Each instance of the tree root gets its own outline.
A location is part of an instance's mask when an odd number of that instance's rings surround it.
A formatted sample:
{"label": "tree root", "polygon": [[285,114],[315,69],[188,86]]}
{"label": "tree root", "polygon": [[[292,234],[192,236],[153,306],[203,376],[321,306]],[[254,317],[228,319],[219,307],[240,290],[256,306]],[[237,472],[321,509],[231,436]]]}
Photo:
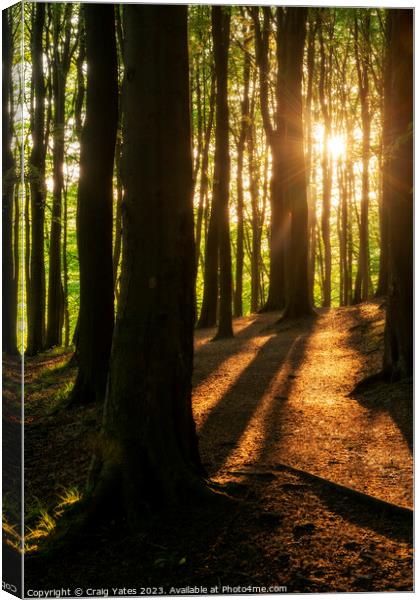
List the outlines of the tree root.
{"label": "tree root", "polygon": [[370,506],[370,507],[383,510],[395,516],[400,516],[410,520],[413,520],[413,510],[409,508],[386,501],[349,487],[332,481],[304,470],[282,463],[278,463],[269,470],[263,471],[242,470],[238,471],[231,471],[231,474],[238,475],[256,476],[260,477],[264,475],[270,476],[277,476],[277,471],[288,471],[332,489]]}

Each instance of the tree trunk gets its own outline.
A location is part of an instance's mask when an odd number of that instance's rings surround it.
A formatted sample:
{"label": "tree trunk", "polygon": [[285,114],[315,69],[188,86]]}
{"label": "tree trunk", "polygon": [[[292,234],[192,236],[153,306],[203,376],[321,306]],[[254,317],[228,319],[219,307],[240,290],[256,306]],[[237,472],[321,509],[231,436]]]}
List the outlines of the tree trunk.
{"label": "tree trunk", "polygon": [[315,41],[318,23],[312,22],[308,32],[307,57],[307,90],[305,112],[306,116],[307,146],[307,154],[306,158],[307,162],[307,187],[309,242],[309,288],[311,304],[314,304],[315,259],[316,255],[316,200],[313,196],[312,191],[312,109],[314,78],[315,54]]}
{"label": "tree trunk", "polygon": [[212,6],[212,32],[215,63],[216,85],[216,113],[214,181],[213,194],[219,223],[218,228],[219,263],[220,267],[219,277],[220,299],[217,338],[227,338],[233,336],[232,321],[232,267],[229,222],[229,194],[230,172],[229,131],[228,87],[228,56],[230,33],[230,7]]}
{"label": "tree trunk", "polygon": [[249,93],[250,69],[250,55],[246,49],[244,55],[243,78],[243,98],[241,102],[241,124],[237,152],[237,243],[235,284],[234,307],[234,313],[235,317],[242,316],[243,312],[242,298],[243,294],[243,276],[244,254],[244,197],[243,178],[244,156],[245,147],[249,128],[249,114],[250,110]]}
{"label": "tree trunk", "polygon": [[322,203],[321,228],[324,251],[324,274],[322,290],[322,307],[330,307],[331,303],[331,269],[332,265],[331,242],[330,226],[331,204],[332,172],[328,147],[328,142],[331,135],[331,120],[329,96],[331,92],[331,88],[329,78],[329,70],[331,65],[328,64],[325,48],[323,29],[321,22],[318,29],[319,33],[320,50],[321,58],[320,64],[319,95],[325,126],[323,144],[322,167],[323,180]]}
{"label": "tree trunk", "polygon": [[262,31],[259,19],[259,9],[255,7],[250,9],[253,20],[255,33],[256,59],[259,68],[260,82],[260,102],[263,124],[272,157],[272,175],[270,189],[271,220],[270,225],[270,266],[268,298],[262,310],[267,311],[282,310],[285,305],[285,277],[284,272],[285,246],[287,234],[287,217],[284,204],[284,160],[285,156],[284,137],[283,93],[285,46],[283,26],[283,8],[276,8],[277,24],[277,37],[276,42],[277,64],[276,105],[275,116],[275,128],[271,122],[268,99],[269,95],[269,67],[270,7],[263,7],[263,13],[264,17]]}
{"label": "tree trunk", "polygon": [[360,215],[360,235],[358,268],[356,276],[353,304],[368,300],[369,292],[369,224],[368,220],[369,212],[369,171],[371,118],[369,104],[369,77],[368,66],[370,46],[370,16],[369,11],[365,11],[362,26],[362,40],[360,40],[358,20],[355,16],[355,52],[358,78],[362,120],[362,185]]}
{"label": "tree trunk", "polygon": [[291,215],[290,246],[287,266],[286,307],[281,318],[295,318],[313,314],[310,298],[308,261],[309,257],[309,239],[306,170],[304,152],[304,138],[302,114],[302,85],[304,48],[306,33],[306,25],[307,9],[287,7],[285,28],[287,48],[285,78],[285,99],[284,110],[286,134],[285,139],[285,145],[287,151],[285,196],[286,200],[286,205]]}
{"label": "tree trunk", "polygon": [[[391,128],[391,89],[390,91],[391,80],[390,57],[388,52],[386,52],[384,61],[383,88],[383,119],[382,142],[382,162],[381,166],[382,192],[379,202],[380,230],[380,263],[377,289],[375,295],[379,297],[386,295],[388,288],[389,256],[389,225],[387,222],[387,212],[386,208],[391,200],[387,196],[390,189],[386,184],[386,171],[388,164],[388,159],[387,152],[391,142],[390,136]],[[388,18],[386,24],[385,43],[388,48],[390,41],[390,29],[391,19]]]}
{"label": "tree trunk", "polygon": [[27,292],[28,298],[28,340],[26,354],[33,355],[43,350],[45,342],[45,267],[44,244],[44,222],[46,190],[45,185],[45,163],[46,145],[44,141],[45,125],[45,85],[43,67],[43,45],[42,41],[45,18],[45,4],[33,4],[33,11],[31,48],[32,64],[32,84],[35,96],[32,133],[32,149],[30,159],[31,218],[32,216],[31,237],[30,282]]}
{"label": "tree trunk", "polygon": [[202,153],[199,195],[199,204],[197,214],[195,241],[196,249],[196,275],[198,272],[200,254],[204,211],[207,199],[209,179],[208,175],[209,163],[209,151],[214,119],[215,91],[215,76],[213,72],[211,87],[209,112],[207,125],[205,131],[205,138]]}
{"label": "tree trunk", "polygon": [[145,504],[154,508],[192,501],[207,490],[203,480],[191,403],[191,381],[193,360],[194,282],[195,269],[192,194],[192,166],[189,105],[187,7],[140,5],[124,5],[125,61],[123,182],[125,191],[123,205],[123,244],[121,294],[113,342],[109,382],[104,413],[102,456],[95,459],[91,472],[91,513],[97,516],[99,507],[108,509],[119,495],[130,524],[135,527],[141,519]]}
{"label": "tree trunk", "polygon": [[389,281],[385,336],[385,344],[383,368],[385,376],[393,381],[411,375],[413,371],[413,140],[412,132],[413,124],[413,11],[409,9],[391,9],[388,14],[390,21],[390,43],[388,48],[390,65],[389,106],[390,110],[389,137],[391,144],[387,149],[387,163],[385,174],[387,222],[389,226]]}
{"label": "tree trunk", "polygon": [[218,251],[218,228],[219,224],[218,222],[217,211],[213,197],[211,209],[205,249],[204,272],[204,286],[203,299],[199,319],[197,324],[197,328],[206,328],[216,326],[218,298],[218,266],[219,262]]}
{"label": "tree trunk", "polygon": [[251,256],[251,297],[250,308],[253,313],[258,311],[260,303],[259,300],[259,272],[260,254],[261,238],[260,217],[258,207],[258,183],[257,162],[255,154],[255,128],[252,124],[249,129],[248,140],[248,161],[249,183],[252,218],[252,233]]}
{"label": "tree trunk", "polygon": [[17,281],[15,263],[16,258],[13,254],[13,212],[15,177],[15,162],[11,147],[12,139],[13,116],[11,112],[12,67],[13,57],[13,47],[11,17],[11,9],[3,9],[2,16],[3,53],[2,108],[2,175],[3,179],[2,194],[2,324],[3,331],[2,336],[3,351],[8,354],[13,355],[18,353],[17,344]]}
{"label": "tree trunk", "polygon": [[[50,239],[48,294],[48,316],[47,321],[46,344],[48,348],[62,344],[62,336],[64,303],[63,288],[61,277],[61,232],[63,176],[65,132],[65,92],[67,77],[70,61],[70,40],[72,8],[72,4],[62,5],[53,5],[53,37],[54,51],[53,74],[53,96],[54,108],[53,125],[54,129],[53,134],[54,143],[53,150],[53,194],[52,215]],[[62,39],[61,31],[62,26],[64,30],[64,39]]]}
{"label": "tree trunk", "polygon": [[78,244],[80,271],[80,301],[78,351],[78,372],[70,402],[83,404],[104,399],[114,321],[114,289],[112,247],[113,168],[118,118],[118,88],[114,6],[88,4],[84,6],[86,34],[86,57],[88,65],[86,107],[86,115],[81,137],[80,174],[78,197]]}

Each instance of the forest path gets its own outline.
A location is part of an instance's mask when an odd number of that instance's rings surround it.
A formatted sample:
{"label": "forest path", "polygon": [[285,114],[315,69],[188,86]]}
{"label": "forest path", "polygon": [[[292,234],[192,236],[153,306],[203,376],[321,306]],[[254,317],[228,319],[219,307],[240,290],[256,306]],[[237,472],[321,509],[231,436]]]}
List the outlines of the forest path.
{"label": "forest path", "polygon": [[203,460],[210,474],[221,480],[229,478],[229,473],[243,468],[264,469],[280,463],[285,463],[385,500],[407,507],[412,507],[412,446],[410,426],[411,391],[402,384],[383,386],[356,399],[349,396],[356,383],[367,375],[381,369],[384,314],[379,302],[372,302],[354,307],[320,310],[316,319],[304,319],[272,327],[278,318],[276,313],[257,315],[235,319],[235,339],[212,342],[213,329],[197,332],[193,404]]}

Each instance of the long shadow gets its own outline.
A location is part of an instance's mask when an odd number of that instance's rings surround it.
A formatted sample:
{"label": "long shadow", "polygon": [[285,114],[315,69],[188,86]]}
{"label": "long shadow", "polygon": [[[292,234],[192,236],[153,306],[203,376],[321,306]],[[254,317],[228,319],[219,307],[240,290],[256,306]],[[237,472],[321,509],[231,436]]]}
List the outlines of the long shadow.
{"label": "long shadow", "polygon": [[[402,434],[412,454],[413,452],[413,393],[412,380],[390,383],[377,379],[373,379],[353,391],[351,395],[361,406],[370,410],[373,417],[382,412],[387,412]],[[350,328],[346,342],[349,347],[357,348],[366,363],[370,354],[377,353],[376,359],[368,374],[373,374],[380,371],[382,358],[383,344],[383,331],[378,331],[378,326],[381,320],[381,315],[376,318],[364,316],[359,306],[354,306],[356,324]]]}
{"label": "long shadow", "polygon": [[335,513],[343,517],[345,520],[363,528],[367,528],[387,537],[402,542],[413,543],[413,519],[408,516],[396,515],[383,509],[374,508],[369,506],[365,503],[321,485],[315,484],[310,488],[328,508]]}
{"label": "long shadow", "polygon": [[[265,394],[281,369],[287,364],[286,380],[288,374],[298,369],[304,355],[307,341],[317,319],[311,318],[301,320],[293,325],[297,335],[291,340],[289,334],[282,331],[282,327],[273,328],[266,341],[259,349],[255,357],[242,372],[236,381],[208,413],[199,430],[199,435],[203,447],[207,444],[212,445],[211,458],[211,472],[216,471],[226,460],[235,449]],[[214,439],[219,439],[220,443],[216,447]],[[279,401],[279,407],[284,405]]]}
{"label": "long shadow", "polygon": [[[249,340],[258,335],[266,326],[278,317],[278,313],[272,313],[271,315],[262,317],[258,315],[251,316],[252,320],[250,323],[235,333],[233,338],[225,340],[213,341],[213,334],[208,341],[204,342],[194,351],[194,361],[193,386],[196,386],[204,380],[224,362],[232,356],[239,353]],[[206,331],[215,333],[217,329],[213,328],[208,330],[200,330],[199,336],[206,335]]]}
{"label": "long shadow", "polygon": [[288,369],[284,376],[273,397],[269,409],[264,416],[264,439],[260,445],[258,457],[258,463],[263,464],[270,459],[270,454],[272,451],[272,439],[279,443],[282,439],[283,429],[282,417],[288,410],[288,397],[294,386],[298,374],[306,355],[308,343],[318,320],[317,316],[302,321],[304,328],[299,335],[288,358]]}
{"label": "long shadow", "polygon": [[398,382],[390,383],[383,381],[372,382],[367,388],[362,390],[353,392],[350,396],[354,399],[362,406],[370,411],[373,417],[383,412],[387,412],[397,426],[404,438],[412,455],[413,453],[413,383],[411,378]]}
{"label": "long shadow", "polygon": [[[289,345],[281,345],[280,339],[281,333],[276,334],[262,347],[254,360],[241,375],[239,379],[208,416],[200,431],[203,438],[216,434],[218,428],[223,426],[223,419],[229,419],[229,438],[216,452],[214,468],[222,464],[237,445],[260,401],[282,366],[287,365],[281,379],[272,390],[272,397],[268,408],[264,414],[263,439],[259,441],[258,453],[253,462],[256,472],[260,468],[269,465],[272,460],[273,442],[277,445],[282,439],[282,417],[288,410],[288,397],[294,386],[305,358],[309,341],[318,319],[308,319],[296,326],[296,336]],[[362,528],[367,528],[397,541],[412,543],[412,521],[410,517],[391,514],[384,510],[373,509],[365,504],[321,484],[311,484],[311,489],[330,510]],[[247,398],[247,412],[236,409],[239,396]],[[273,348],[282,348],[276,360],[272,360]],[[251,484],[253,476],[243,478],[244,485]],[[267,358],[272,361],[267,370]]]}

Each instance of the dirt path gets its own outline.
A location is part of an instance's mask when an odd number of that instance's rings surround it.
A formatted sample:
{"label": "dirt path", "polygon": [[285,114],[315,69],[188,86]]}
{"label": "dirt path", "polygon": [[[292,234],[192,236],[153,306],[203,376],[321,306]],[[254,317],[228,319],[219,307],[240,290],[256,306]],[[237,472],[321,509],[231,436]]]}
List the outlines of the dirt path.
{"label": "dirt path", "polygon": [[259,469],[283,462],[394,503],[412,507],[412,452],[405,436],[408,423],[401,429],[379,398],[374,406],[365,406],[358,400],[348,396],[356,383],[366,375],[380,368],[383,314],[377,302],[356,307],[320,311],[319,317],[312,321],[304,320],[297,324],[270,328],[277,318],[274,314],[253,316],[235,320],[236,339],[228,341],[210,342],[213,331],[200,332],[197,337],[194,407],[204,459],[211,474],[222,478],[230,472],[251,465]]}
{"label": "dirt path", "polygon": [[[290,471],[270,472],[279,463],[286,463],[388,501],[410,508],[412,501],[411,382],[378,385],[354,399],[347,396],[359,380],[380,368],[384,321],[379,303],[369,303],[355,307],[319,311],[318,318],[274,326],[277,314],[255,315],[234,320],[235,339],[211,342],[215,330],[197,331],[193,398],[202,458],[210,477],[228,485],[227,492],[244,500],[222,514],[191,512],[190,507],[151,519],[149,530],[134,538],[110,524],[93,536],[86,536],[78,551],[66,554],[66,574],[62,574],[62,556],[42,566],[30,562],[26,569],[29,587],[55,588],[77,584],[83,587],[114,587],[212,585],[285,585],[290,592],[381,591],[412,590],[412,520],[408,517],[387,513]],[[75,369],[61,368],[71,356],[52,353],[27,361],[27,379],[25,447],[26,508],[30,526],[36,525],[40,509],[53,510],[61,494],[73,486],[83,491],[93,443],[101,421],[101,406],[53,411],[75,378]]]}

